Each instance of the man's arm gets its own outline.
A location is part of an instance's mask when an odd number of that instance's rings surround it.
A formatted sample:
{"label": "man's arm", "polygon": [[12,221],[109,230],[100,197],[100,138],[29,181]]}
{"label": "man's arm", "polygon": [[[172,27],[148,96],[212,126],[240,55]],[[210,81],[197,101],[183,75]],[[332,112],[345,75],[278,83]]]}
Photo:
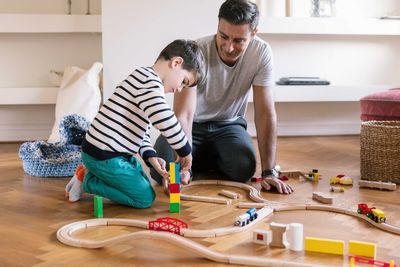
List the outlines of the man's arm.
{"label": "man's arm", "polygon": [[[255,120],[257,135],[258,146],[261,160],[261,164],[262,170],[267,170],[271,169],[275,166],[276,158],[277,130],[277,119],[272,88],[263,86],[253,86],[253,100],[254,104]],[[268,190],[271,185],[276,187],[280,193],[289,193],[293,192],[292,188],[274,176],[264,177],[264,186]]]}
{"label": "man's arm", "polygon": [[188,88],[183,89],[180,93],[175,93],[174,95],[173,108],[176,116],[179,121],[184,132],[189,141],[190,144],[192,144],[192,126],[194,114],[196,107],[196,98],[197,100],[196,91],[196,87]]}
{"label": "man's arm", "polygon": [[277,121],[274,102],[273,97],[272,89],[268,87],[258,86],[253,86],[253,101],[254,105],[255,121],[257,136],[258,146],[260,154],[261,160],[261,164],[262,170],[267,169],[271,169],[275,166],[276,154],[277,130]]}

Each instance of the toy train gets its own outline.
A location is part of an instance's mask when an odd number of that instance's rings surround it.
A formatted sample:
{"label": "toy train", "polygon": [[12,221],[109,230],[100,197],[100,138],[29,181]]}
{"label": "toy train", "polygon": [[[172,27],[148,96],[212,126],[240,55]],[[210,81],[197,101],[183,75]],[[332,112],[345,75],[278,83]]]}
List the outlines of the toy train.
{"label": "toy train", "polygon": [[363,203],[359,203],[358,206],[357,212],[360,214],[364,214],[365,215],[372,220],[378,223],[381,223],[386,221],[385,213],[381,210],[374,207],[370,208],[369,208],[367,204]]}
{"label": "toy train", "polygon": [[243,214],[239,216],[235,219],[235,221],[234,225],[237,226],[244,226],[248,224],[252,221],[256,219],[257,219],[258,215],[256,210],[255,208],[251,208],[247,210],[246,213]]}

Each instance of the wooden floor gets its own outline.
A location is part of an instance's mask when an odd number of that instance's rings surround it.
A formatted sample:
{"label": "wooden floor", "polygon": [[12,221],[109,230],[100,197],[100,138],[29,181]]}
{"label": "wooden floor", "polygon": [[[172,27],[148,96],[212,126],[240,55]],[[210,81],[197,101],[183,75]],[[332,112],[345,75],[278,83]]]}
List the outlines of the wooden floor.
{"label": "wooden floor", "polygon": [[[217,264],[164,242],[157,242],[149,240],[137,241],[129,241],[99,249],[74,248],[61,244],[56,238],[56,231],[62,226],[69,223],[93,218],[92,195],[87,195],[78,203],[68,203],[64,197],[64,187],[70,178],[55,179],[31,177],[23,172],[22,164],[17,155],[19,144],[0,144],[0,212],[1,216],[0,231],[0,266],[80,266],[149,266],[230,266],[225,264]],[[285,169],[298,169],[306,171],[316,167],[324,177],[317,185],[307,181],[289,180],[296,192],[291,195],[281,195],[274,192],[263,192],[263,197],[270,200],[288,203],[312,203],[311,195],[314,190],[329,193],[329,177],[342,173],[349,175],[357,181],[359,177],[359,136],[337,137],[287,137],[278,139],[278,163]],[[304,224],[304,235],[331,239],[367,241],[376,243],[378,248],[377,259],[387,261],[394,259],[399,265],[400,236],[384,232],[359,219],[341,214],[317,211],[294,211],[276,213],[256,225],[251,229],[268,229],[269,222],[287,223],[298,222]],[[292,261],[334,266],[348,266],[347,257],[301,252],[294,252],[284,249],[270,248],[253,244],[251,230],[240,233],[216,238],[198,238],[193,240],[221,252],[234,254],[263,256]],[[356,182],[356,186],[347,186],[345,193],[332,193],[335,205],[354,209],[360,201],[380,208],[385,211],[388,223],[400,226],[400,191],[391,192],[367,189],[359,189]],[[183,201],[180,214],[171,215],[187,222],[190,228],[199,229],[207,229],[232,225],[234,218],[245,211],[232,205],[224,205],[190,202]],[[168,215],[168,198],[163,193],[160,186],[155,186],[157,198],[153,208],[139,210],[105,202],[104,207],[105,217],[149,220]],[[79,233],[79,236],[98,240],[139,230],[126,227],[115,226],[92,229]],[[222,186],[195,186],[187,189],[185,193],[192,194],[216,196]],[[246,199],[245,192],[240,189],[228,188],[241,194]]]}

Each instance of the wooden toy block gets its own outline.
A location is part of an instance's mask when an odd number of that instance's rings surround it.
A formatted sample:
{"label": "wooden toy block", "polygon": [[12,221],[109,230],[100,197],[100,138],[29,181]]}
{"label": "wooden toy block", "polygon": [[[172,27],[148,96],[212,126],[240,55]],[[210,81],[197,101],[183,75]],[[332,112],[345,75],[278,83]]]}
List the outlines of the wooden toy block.
{"label": "wooden toy block", "polygon": [[169,184],[169,192],[172,193],[180,193],[180,184],[174,183],[173,184]]}
{"label": "wooden toy block", "polygon": [[344,187],[336,186],[331,186],[330,191],[333,192],[344,192]]}
{"label": "wooden toy block", "polygon": [[320,175],[318,169],[314,169],[312,170],[308,173],[308,177],[306,178],[314,182],[318,182],[320,178]]}
{"label": "wooden toy block", "polygon": [[170,193],[170,203],[180,203],[180,193]]}
{"label": "wooden toy block", "polygon": [[102,197],[100,196],[95,195],[94,198],[94,216],[97,218],[103,218],[103,204]]}
{"label": "wooden toy block", "polygon": [[332,204],[333,202],[333,198],[325,195],[323,193],[319,192],[313,192],[312,197],[312,199],[325,204]]}
{"label": "wooden toy block", "polygon": [[232,191],[224,190],[220,190],[222,191],[217,194],[224,196],[225,196],[232,199],[238,199],[240,195],[237,193]]}
{"label": "wooden toy block", "polygon": [[264,245],[268,245],[271,243],[272,239],[272,231],[268,230],[265,230],[257,229],[253,231],[253,242],[259,244]]}
{"label": "wooden toy block", "polygon": [[380,189],[384,189],[393,191],[396,190],[397,187],[395,183],[389,182],[374,181],[360,180],[359,183],[359,187],[363,187]]}
{"label": "wooden toy block", "polygon": [[180,177],[180,165],[179,163],[175,163],[175,183],[181,184]]}
{"label": "wooden toy block", "polygon": [[258,183],[262,182],[263,178],[262,180],[262,177],[253,177],[249,180],[253,183]]}
{"label": "wooden toy block", "polygon": [[170,203],[170,210],[168,210],[172,213],[175,213],[180,212],[180,203]]}
{"label": "wooden toy block", "polygon": [[175,162],[170,162],[169,165],[170,182],[170,184],[175,184],[175,183],[179,184],[180,183],[176,181],[176,167],[175,169],[176,165]]}
{"label": "wooden toy block", "polygon": [[347,176],[343,174],[339,174],[330,178],[330,184],[336,184],[338,183],[344,185],[351,185],[353,184],[353,180],[352,178]]}
{"label": "wooden toy block", "polygon": [[355,267],[355,258],[353,257],[350,258],[349,267]]}
{"label": "wooden toy block", "polygon": [[270,246],[275,247],[287,248],[289,244],[288,244],[286,235],[286,231],[289,225],[272,222],[270,224],[270,228],[272,232],[272,240],[270,244]]}
{"label": "wooden toy block", "polygon": [[289,249],[293,251],[301,251],[304,249],[303,242],[304,244],[303,231],[303,224],[299,223],[290,223],[289,226],[288,233],[288,237]]}
{"label": "wooden toy block", "polygon": [[361,256],[363,256],[375,259],[376,257],[376,244],[374,243],[365,242],[350,240],[348,244],[348,253],[352,255]]}
{"label": "wooden toy block", "polygon": [[377,266],[386,267],[396,267],[394,260],[389,261],[391,262],[387,262],[379,261],[374,259],[358,256],[354,255],[350,256],[353,258],[355,262]]}
{"label": "wooden toy block", "polygon": [[344,255],[344,241],[340,240],[324,239],[320,238],[306,237],[305,240],[305,251],[312,252],[317,252],[333,254],[340,255]]}
{"label": "wooden toy block", "polygon": [[232,204],[232,200],[230,199],[215,197],[202,196],[194,195],[189,195],[181,194],[181,199],[189,201],[207,202],[210,203],[221,204],[230,205]]}

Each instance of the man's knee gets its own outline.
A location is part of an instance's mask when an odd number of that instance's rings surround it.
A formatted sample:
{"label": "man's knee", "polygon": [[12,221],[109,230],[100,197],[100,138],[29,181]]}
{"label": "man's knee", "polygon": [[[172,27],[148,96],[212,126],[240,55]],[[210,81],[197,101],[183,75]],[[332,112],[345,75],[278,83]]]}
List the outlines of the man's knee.
{"label": "man's knee", "polygon": [[227,175],[230,180],[240,182],[246,182],[254,175],[256,168],[256,159],[254,154],[249,151],[249,153],[241,153],[228,162],[225,162],[223,167],[222,165],[220,169],[225,175]]}

